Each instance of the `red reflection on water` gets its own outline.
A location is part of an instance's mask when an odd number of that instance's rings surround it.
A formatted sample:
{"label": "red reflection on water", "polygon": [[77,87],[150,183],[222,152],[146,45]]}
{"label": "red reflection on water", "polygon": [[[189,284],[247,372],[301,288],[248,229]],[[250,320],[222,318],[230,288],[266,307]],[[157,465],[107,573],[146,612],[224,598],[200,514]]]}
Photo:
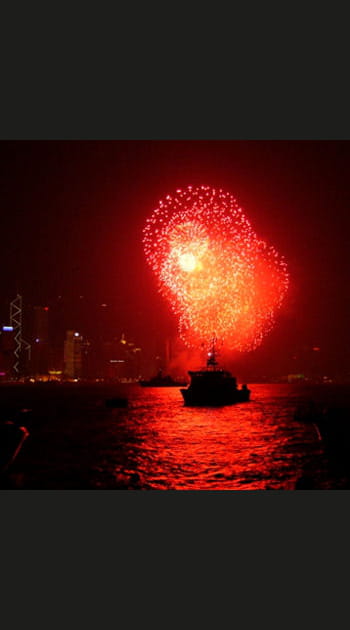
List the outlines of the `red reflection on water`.
{"label": "red reflection on water", "polygon": [[[129,422],[133,432],[133,442],[130,446],[127,470],[129,475],[136,475],[136,487],[156,489],[254,489],[279,488],[292,489],[301,473],[302,463],[301,447],[294,447],[302,442],[304,451],[314,447],[315,439],[309,427],[291,424],[291,420],[295,406],[292,399],[286,399],[283,387],[272,398],[271,391],[259,385],[252,402],[220,408],[184,408],[179,390],[155,389],[136,393]],[[126,474],[122,467],[118,467],[119,473]]]}

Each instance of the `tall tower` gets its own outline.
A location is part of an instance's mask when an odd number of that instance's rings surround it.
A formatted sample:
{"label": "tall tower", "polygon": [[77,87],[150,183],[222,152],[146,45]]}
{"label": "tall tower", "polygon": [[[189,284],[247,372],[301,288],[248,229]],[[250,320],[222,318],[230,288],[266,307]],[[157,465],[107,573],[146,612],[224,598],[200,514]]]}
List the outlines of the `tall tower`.
{"label": "tall tower", "polygon": [[20,356],[23,349],[28,352],[28,357],[30,360],[30,354],[31,348],[30,344],[23,339],[22,334],[22,295],[17,294],[16,298],[10,303],[10,323],[13,328],[14,336],[15,347],[14,352],[14,361],[13,368],[15,377],[18,377],[20,372]]}
{"label": "tall tower", "polygon": [[66,333],[66,338],[64,342],[64,373],[66,377],[75,379],[76,378],[80,378],[82,374],[82,349],[83,337],[77,332],[69,329]]}

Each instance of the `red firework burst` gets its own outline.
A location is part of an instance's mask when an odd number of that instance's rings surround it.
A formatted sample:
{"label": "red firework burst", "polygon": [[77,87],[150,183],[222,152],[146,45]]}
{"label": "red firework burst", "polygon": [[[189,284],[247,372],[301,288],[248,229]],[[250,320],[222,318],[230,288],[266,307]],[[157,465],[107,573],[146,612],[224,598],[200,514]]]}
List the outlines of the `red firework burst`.
{"label": "red firework burst", "polygon": [[230,193],[204,186],[194,188],[190,186],[159,202],[159,206],[145,224],[143,241],[146,257],[158,279],[159,290],[169,301],[174,312],[178,315],[180,336],[189,347],[199,347],[208,344],[213,335],[230,350],[248,351],[257,348],[274,323],[274,316],[280,306],[288,288],[288,276],[286,263],[276,250],[258,238],[235,199]]}

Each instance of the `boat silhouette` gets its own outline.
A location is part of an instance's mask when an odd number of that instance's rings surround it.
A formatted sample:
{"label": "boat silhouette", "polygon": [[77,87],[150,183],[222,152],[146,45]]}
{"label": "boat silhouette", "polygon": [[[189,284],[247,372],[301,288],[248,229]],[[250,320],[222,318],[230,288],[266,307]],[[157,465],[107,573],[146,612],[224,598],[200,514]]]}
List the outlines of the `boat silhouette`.
{"label": "boat silhouette", "polygon": [[212,342],[206,365],[203,369],[188,372],[191,380],[189,387],[180,389],[183,398],[185,406],[221,406],[230,405],[243,402],[248,402],[250,397],[250,391],[245,383],[240,389],[237,385],[237,379],[229,371],[219,367],[217,360],[216,339],[214,338]]}
{"label": "boat silhouette", "polygon": [[179,381],[174,379],[169,375],[163,375],[161,368],[157,375],[152,378],[148,380],[139,380],[139,384],[144,387],[177,387],[187,385],[187,382],[183,381]]}

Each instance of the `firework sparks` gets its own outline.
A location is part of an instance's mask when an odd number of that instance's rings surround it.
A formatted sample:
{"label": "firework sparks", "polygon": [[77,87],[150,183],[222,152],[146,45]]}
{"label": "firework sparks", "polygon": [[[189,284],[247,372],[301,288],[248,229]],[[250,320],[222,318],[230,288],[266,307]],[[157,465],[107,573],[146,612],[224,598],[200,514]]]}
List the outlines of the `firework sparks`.
{"label": "firework sparks", "polygon": [[288,276],[286,263],[276,250],[258,238],[236,200],[230,193],[204,186],[194,188],[190,186],[159,202],[159,206],[145,224],[143,241],[146,257],[158,279],[159,290],[169,301],[174,312],[179,318],[179,333],[188,347],[200,347],[208,344],[213,335],[229,349],[243,351],[252,350],[260,345],[264,337],[274,325],[274,317],[282,302],[288,287]]}

